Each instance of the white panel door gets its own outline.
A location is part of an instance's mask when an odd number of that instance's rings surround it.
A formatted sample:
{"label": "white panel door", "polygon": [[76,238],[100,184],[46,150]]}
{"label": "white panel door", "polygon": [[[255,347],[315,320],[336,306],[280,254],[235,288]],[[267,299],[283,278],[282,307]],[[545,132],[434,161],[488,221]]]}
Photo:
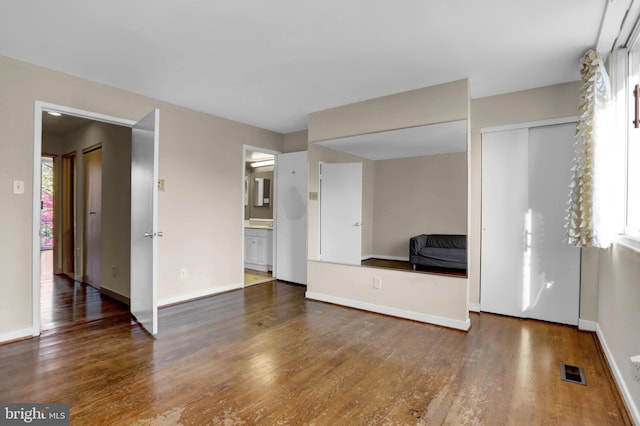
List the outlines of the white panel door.
{"label": "white panel door", "polygon": [[530,278],[525,316],[538,319],[566,324],[577,325],[579,315],[580,249],[563,242],[565,238],[564,219],[571,173],[570,169],[573,153],[573,139],[575,132],[575,122],[566,124],[531,128],[529,134],[529,203],[531,214],[531,235],[529,248],[530,258]]}
{"label": "white panel door", "polygon": [[158,330],[156,293],[157,223],[157,176],[159,129],[159,110],[155,109],[133,126],[132,133],[131,194],[131,290],[130,296],[131,312],[139,323],[152,335],[156,335]]}
{"label": "white panel door", "polygon": [[277,155],[276,204],[276,263],[275,271],[278,279],[301,284],[307,283],[307,182],[307,151]]}
{"label": "white panel door", "polygon": [[572,155],[575,124],[565,124],[482,134],[482,216],[481,311],[576,325],[579,314],[579,282],[580,250],[564,243],[564,221]]}
{"label": "white panel door", "polygon": [[527,219],[528,203],[528,129],[514,130],[482,134],[482,231],[481,274],[481,310],[489,312],[522,317],[522,288],[525,258],[525,223]]}
{"label": "white panel door", "polygon": [[362,163],[324,163],[320,162],[320,259],[324,261],[357,265],[361,264],[361,224],[362,202]]}

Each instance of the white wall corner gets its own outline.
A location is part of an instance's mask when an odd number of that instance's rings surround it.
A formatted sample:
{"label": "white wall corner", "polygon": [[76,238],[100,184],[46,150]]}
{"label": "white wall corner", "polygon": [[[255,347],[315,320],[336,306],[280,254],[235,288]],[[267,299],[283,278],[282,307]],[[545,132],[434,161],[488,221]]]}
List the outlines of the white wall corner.
{"label": "white wall corner", "polygon": [[621,392],[634,423],[640,426],[640,414],[627,386],[621,371],[615,360],[602,331],[598,324],[596,322],[596,330],[597,336],[604,351],[615,380]]}
{"label": "white wall corner", "polygon": [[0,343],[5,342],[9,342],[15,340],[33,337],[39,336],[38,335],[33,328],[27,328],[25,329],[16,330],[9,332],[0,334]]}
{"label": "white wall corner", "polygon": [[472,312],[480,312],[480,304],[472,303],[470,303],[469,306],[469,311]]}

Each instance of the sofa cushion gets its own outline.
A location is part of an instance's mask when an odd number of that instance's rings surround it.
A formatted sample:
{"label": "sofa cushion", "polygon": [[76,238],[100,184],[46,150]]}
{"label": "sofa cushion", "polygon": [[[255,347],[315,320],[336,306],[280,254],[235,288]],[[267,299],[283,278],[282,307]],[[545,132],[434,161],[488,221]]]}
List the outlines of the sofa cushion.
{"label": "sofa cushion", "polygon": [[419,255],[428,258],[442,261],[460,263],[466,263],[467,257],[466,249],[456,249],[444,248],[430,247],[426,247],[419,250]]}
{"label": "sofa cushion", "polygon": [[466,249],[466,235],[441,235],[436,234],[432,235],[427,235],[427,247],[441,248],[446,249]]}

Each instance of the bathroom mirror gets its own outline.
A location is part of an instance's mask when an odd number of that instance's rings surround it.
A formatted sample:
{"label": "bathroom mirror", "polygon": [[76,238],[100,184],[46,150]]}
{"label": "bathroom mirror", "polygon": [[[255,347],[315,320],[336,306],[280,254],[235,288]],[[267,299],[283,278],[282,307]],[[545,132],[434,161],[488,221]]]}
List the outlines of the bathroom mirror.
{"label": "bathroom mirror", "polygon": [[271,183],[270,179],[262,178],[255,178],[254,193],[254,206],[259,207],[266,206],[270,204],[270,189]]}
{"label": "bathroom mirror", "polygon": [[[467,235],[467,120],[449,122],[361,135],[317,142],[313,144],[314,156],[319,162],[320,243],[319,260],[350,264],[411,270],[409,247],[411,238],[423,234]],[[440,272],[466,276],[466,269],[437,267],[433,268],[420,264],[417,269],[422,272]],[[359,172],[362,182],[355,185],[346,184],[354,181]],[[351,251],[350,257],[333,250]],[[335,194],[339,201],[332,200]],[[361,199],[358,204],[351,201]]]}

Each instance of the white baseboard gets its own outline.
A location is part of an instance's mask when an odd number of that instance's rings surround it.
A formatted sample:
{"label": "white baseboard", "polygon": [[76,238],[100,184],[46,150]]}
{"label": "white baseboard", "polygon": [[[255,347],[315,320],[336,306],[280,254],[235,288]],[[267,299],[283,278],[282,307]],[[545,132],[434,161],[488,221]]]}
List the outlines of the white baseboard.
{"label": "white baseboard", "polygon": [[238,284],[233,284],[203,291],[158,300],[157,304],[159,308],[160,307],[185,302],[196,299],[206,297],[225,292],[229,291],[243,288],[243,283],[236,283]]}
{"label": "white baseboard", "polygon": [[595,323],[596,332],[599,340],[604,350],[607,359],[612,371],[614,378],[616,381],[632,417],[635,424],[640,425],[640,413],[632,398],[621,372],[605,339],[601,329],[597,323]]}
{"label": "white baseboard", "polygon": [[480,304],[470,303],[469,306],[469,311],[474,312],[480,312]]}
{"label": "white baseboard", "polygon": [[466,331],[471,327],[470,319],[462,321],[404,310],[343,298],[307,291],[304,295],[309,299],[316,300],[354,308],[383,314],[417,321]]}
{"label": "white baseboard", "polygon": [[593,321],[588,320],[578,319],[578,328],[579,330],[586,331],[595,332],[597,328],[597,323]]}
{"label": "white baseboard", "polygon": [[5,342],[37,336],[37,334],[34,334],[34,328],[25,328],[27,329],[16,330],[9,332],[0,334],[0,343]]}

